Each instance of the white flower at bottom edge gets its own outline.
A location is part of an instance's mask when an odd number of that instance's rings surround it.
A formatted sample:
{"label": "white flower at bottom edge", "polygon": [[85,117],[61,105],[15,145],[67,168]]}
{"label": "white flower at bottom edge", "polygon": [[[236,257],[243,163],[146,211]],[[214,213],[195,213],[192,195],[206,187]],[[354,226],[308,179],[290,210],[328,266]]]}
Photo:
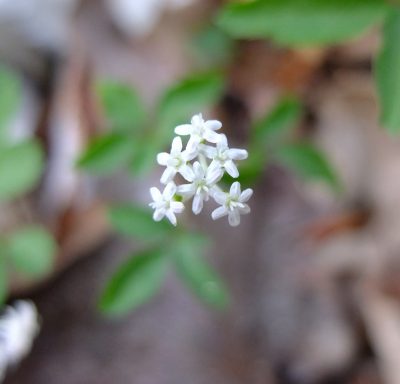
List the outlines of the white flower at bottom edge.
{"label": "white flower at bottom edge", "polygon": [[204,121],[202,114],[198,114],[193,116],[190,124],[186,124],[180,125],[175,128],[175,133],[182,136],[190,135],[189,141],[188,141],[186,149],[189,153],[197,153],[198,147],[201,142],[205,140],[212,143],[217,143],[220,139],[220,134],[214,132],[218,130],[223,126],[221,122],[217,120],[210,120]]}
{"label": "white flower at bottom edge", "polygon": [[243,160],[248,157],[248,153],[245,149],[229,148],[228,146],[227,139],[225,135],[221,133],[219,142],[213,147],[205,145],[202,146],[202,149],[208,158],[212,159],[211,167],[215,165],[214,163],[216,163],[226,170],[226,171],[231,177],[236,178],[239,176],[239,172],[233,160]]}
{"label": "white flower at bottom edge", "polygon": [[155,187],[150,188],[150,192],[153,199],[153,201],[148,205],[155,210],[153,214],[153,219],[156,221],[160,221],[166,216],[171,223],[176,227],[177,221],[175,213],[181,213],[184,209],[183,203],[172,200],[175,194],[177,189],[175,184],[171,182],[167,184],[162,194],[159,189]]}
{"label": "white flower at bottom edge", "polygon": [[31,348],[34,339],[38,333],[40,328],[37,310],[34,304],[29,301],[17,301],[14,306],[8,306],[3,314],[0,318],[0,378],[4,375],[8,366],[17,364],[21,359],[27,355]]}
{"label": "white flower at bottom edge", "polygon": [[230,226],[238,226],[240,223],[240,215],[247,214],[250,212],[250,207],[245,203],[249,200],[253,193],[253,190],[249,188],[241,192],[240,182],[234,182],[231,187],[229,194],[221,191],[216,191],[213,193],[213,197],[218,204],[222,205],[216,209],[212,212],[212,216],[213,220],[216,220],[227,215]]}
{"label": "white flower at bottom edge", "polygon": [[205,170],[199,162],[195,162],[193,165],[193,171],[195,176],[191,184],[185,184],[178,186],[177,190],[177,194],[183,196],[184,200],[193,197],[192,208],[193,213],[197,215],[202,211],[203,207],[203,202],[208,200],[210,195],[210,191],[218,180],[223,176],[223,172],[220,166],[209,167]]}
{"label": "white flower at bottom edge", "polygon": [[190,181],[194,176],[193,172],[191,168],[187,163],[195,157],[195,154],[189,154],[187,150],[182,151],[182,141],[180,137],[175,137],[172,142],[171,149],[170,153],[163,152],[157,155],[157,162],[161,165],[167,167],[163,173],[160,180],[162,184],[166,184],[170,182],[175,176],[179,172],[186,180]]}

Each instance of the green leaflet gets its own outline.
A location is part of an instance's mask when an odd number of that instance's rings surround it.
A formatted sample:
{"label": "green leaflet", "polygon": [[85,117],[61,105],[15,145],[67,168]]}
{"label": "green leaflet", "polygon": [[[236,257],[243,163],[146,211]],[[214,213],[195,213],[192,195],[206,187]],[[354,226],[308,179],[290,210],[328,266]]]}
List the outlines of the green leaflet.
{"label": "green leaflet", "polygon": [[276,160],[295,172],[300,176],[306,179],[317,180],[323,181],[327,183],[335,189],[339,189],[340,184],[336,175],[328,160],[322,152],[309,143],[297,143],[293,144],[288,144],[281,147],[276,154]]}
{"label": "green leaflet", "polygon": [[33,188],[38,181],[43,170],[43,155],[41,147],[36,140],[28,140],[21,143],[1,148],[0,153],[0,200],[11,199],[29,191]]}
{"label": "green leaflet", "polygon": [[151,299],[161,288],[167,268],[166,258],[161,250],[149,250],[137,255],[132,256],[128,261],[121,265],[108,284],[102,295],[99,305],[101,310],[106,314],[117,317],[126,314],[142,305]]}
{"label": "green leaflet", "polygon": [[229,3],[223,8],[217,19],[217,24],[234,37],[243,38],[270,38],[280,44],[292,46],[319,45],[337,43],[357,36],[375,24],[382,20],[387,9],[384,0],[257,0],[253,1],[244,1]]}
{"label": "green leaflet", "polygon": [[10,235],[7,242],[8,245],[7,250],[8,255],[13,266],[18,272],[26,276],[34,278],[39,278],[44,276],[49,273],[52,268],[57,247],[52,235],[43,228],[36,226],[32,226],[30,227],[22,228]]}
{"label": "green leaflet", "polygon": [[380,52],[376,60],[375,67],[375,75],[381,110],[381,122],[390,132],[398,132],[400,129],[400,50],[399,42],[400,32],[400,9],[393,9],[388,16],[385,23],[383,33],[383,44]]}
{"label": "green leaflet", "polygon": [[154,242],[155,240],[159,240],[168,236],[174,228],[164,220],[160,222],[155,222],[152,218],[152,211],[143,207],[130,204],[116,206],[111,208],[109,215],[111,223],[116,230],[121,234],[135,237],[142,240]]}

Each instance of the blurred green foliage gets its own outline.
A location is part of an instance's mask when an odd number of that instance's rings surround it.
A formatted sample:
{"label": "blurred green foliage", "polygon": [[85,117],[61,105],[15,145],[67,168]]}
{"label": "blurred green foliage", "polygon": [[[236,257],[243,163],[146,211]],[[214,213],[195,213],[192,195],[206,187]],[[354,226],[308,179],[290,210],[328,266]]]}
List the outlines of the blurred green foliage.
{"label": "blurred green foliage", "polygon": [[400,114],[398,106],[400,102],[400,51],[398,42],[400,29],[399,2],[394,0],[275,0],[250,0],[248,1],[232,1],[223,6],[216,19],[217,25],[233,37],[242,39],[265,38],[270,39],[279,45],[294,47],[313,46],[325,46],[336,43],[344,42],[360,35],[368,29],[379,26],[383,22],[384,26],[383,30],[382,47],[376,59],[375,74],[377,89],[381,110],[381,124],[391,132],[398,132],[400,128]]}
{"label": "blurred green foliage", "polygon": [[39,226],[31,226],[29,227],[25,227],[14,232],[8,237],[7,251],[10,261],[17,272],[29,277],[38,278],[45,276],[50,272],[53,264],[53,258],[57,248],[55,241],[48,231]]}
{"label": "blurred green foliage", "polygon": [[8,200],[19,196],[31,190],[38,182],[44,168],[42,148],[36,140],[31,139],[15,144],[4,145],[0,150],[0,201]]}
{"label": "blurred green foliage", "polygon": [[[37,186],[44,170],[44,154],[41,144],[33,138],[15,142],[11,137],[8,127],[11,119],[16,111],[21,99],[21,87],[19,79],[15,74],[3,67],[0,67],[0,204],[6,204],[11,203],[30,192]],[[57,247],[52,234],[40,225],[31,225],[15,229],[0,235],[0,304],[6,299],[11,276],[17,274],[26,279],[38,279],[48,274],[52,268]]]}
{"label": "blurred green foliage", "polygon": [[180,276],[184,284],[202,301],[206,304],[217,309],[223,309],[227,307],[230,300],[229,295],[224,283],[219,276],[204,259],[202,254],[208,243],[208,239],[197,234],[187,234],[179,239],[178,245],[175,250],[174,257],[175,265],[178,276]]}
{"label": "blurred green foliage", "polygon": [[0,65],[0,145],[6,140],[6,136],[7,132],[6,127],[9,120],[16,110],[20,101],[21,90],[21,86],[19,78],[16,75],[6,68]]}
{"label": "blurred green foliage", "polygon": [[128,132],[134,132],[141,131],[146,118],[146,109],[138,95],[132,87],[128,85],[109,81],[102,81],[97,86],[97,93],[103,106],[108,126],[115,131]]}
{"label": "blurred green foliage", "polygon": [[219,67],[227,65],[235,52],[235,40],[220,28],[215,25],[208,25],[204,28],[201,28],[195,35],[191,43],[191,50],[196,61],[199,66],[208,68],[213,67]]}
{"label": "blurred green foliage", "polygon": [[227,4],[222,10],[217,19],[218,25],[236,38],[271,38],[278,43],[291,46],[308,45],[325,45],[340,42],[358,36],[368,28],[382,20],[388,8],[383,0],[257,0],[250,1],[238,1]]}
{"label": "blurred green foliage", "polygon": [[400,33],[400,9],[393,9],[389,14],[386,20],[383,31],[383,41],[381,50],[376,60],[375,73],[378,92],[381,102],[381,123],[392,132],[398,132],[400,129],[400,49],[399,41]]}
{"label": "blurred green foliage", "polygon": [[295,172],[304,179],[319,180],[325,182],[331,186],[334,190],[338,190],[340,185],[337,177],[332,167],[324,154],[309,142],[298,142],[283,145],[278,150],[276,154],[276,158],[279,162]]}
{"label": "blurred green foliage", "polygon": [[160,249],[151,249],[135,255],[129,258],[127,262],[121,265],[106,287],[99,303],[100,309],[108,315],[113,316],[121,316],[138,307],[146,302],[160,291],[167,269],[166,256],[164,251]]}

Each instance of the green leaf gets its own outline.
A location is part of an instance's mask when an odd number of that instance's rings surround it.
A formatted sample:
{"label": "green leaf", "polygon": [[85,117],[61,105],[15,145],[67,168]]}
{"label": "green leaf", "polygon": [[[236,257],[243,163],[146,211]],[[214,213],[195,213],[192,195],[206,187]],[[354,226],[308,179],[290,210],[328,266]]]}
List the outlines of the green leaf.
{"label": "green leaf", "polygon": [[132,156],[135,148],[135,144],[128,134],[126,135],[118,133],[110,133],[96,138],[87,148],[78,161],[78,166],[94,173],[101,174],[109,173],[127,164]]}
{"label": "green leaf", "polygon": [[280,147],[276,154],[276,160],[277,160],[295,172],[300,176],[306,179],[319,180],[323,181],[331,185],[334,189],[338,189],[340,187],[338,179],[329,162],[323,153],[317,149],[310,143],[298,143],[294,144],[290,144]]}
{"label": "green leaf", "polygon": [[167,259],[163,254],[161,250],[150,250],[134,256],[121,266],[108,284],[100,300],[100,309],[107,314],[113,316],[121,316],[137,308],[152,298],[160,289],[165,277],[167,263]]}
{"label": "green leaf", "polygon": [[19,230],[11,235],[8,240],[8,251],[10,259],[15,269],[22,274],[34,278],[39,278],[48,274],[52,269],[57,246],[53,237],[48,231],[41,227],[35,226],[31,226]]}
{"label": "green leaf", "polygon": [[196,56],[196,61],[208,66],[226,64],[232,55],[234,50],[234,42],[231,37],[219,28],[214,25],[208,25],[198,32],[194,37],[192,44],[194,52]]}
{"label": "green leaf", "polygon": [[30,190],[38,181],[41,175],[43,168],[43,157],[42,150],[38,142],[33,140],[29,140],[12,146],[1,148],[0,153],[0,199],[2,200],[14,198]]}
{"label": "green leaf", "polygon": [[156,158],[161,149],[159,141],[148,137],[142,136],[139,140],[136,150],[134,154],[130,163],[129,168],[132,173],[135,177],[139,177],[147,173],[153,169],[157,166]]}
{"label": "green leaf", "polygon": [[358,36],[367,29],[380,21],[383,17],[387,8],[383,0],[252,0],[229,3],[224,7],[218,18],[218,25],[233,36],[243,38],[271,38],[282,45],[316,45],[336,43]]}
{"label": "green leaf", "polygon": [[193,114],[200,113],[205,109],[215,104],[221,97],[224,87],[224,79],[219,73],[208,73],[193,76],[180,81],[167,90],[162,98],[159,108],[159,125],[160,129],[157,134],[162,145],[170,141],[173,134],[173,130],[176,125],[188,122]]}
{"label": "green leaf", "polygon": [[12,72],[8,70],[4,67],[0,65],[0,133],[4,135],[4,128],[6,124],[12,115],[16,110],[21,97],[21,85],[19,80],[17,76]]}
{"label": "green leaf", "polygon": [[251,132],[250,140],[249,155],[248,159],[243,162],[240,166],[240,174],[238,181],[245,185],[254,184],[261,176],[266,166],[268,158],[273,156],[274,151],[282,145],[287,140],[301,118],[302,108],[298,100],[292,97],[286,97],[281,99],[267,115],[255,124]]}
{"label": "green leaf", "polygon": [[[241,184],[246,185],[251,185],[255,183],[262,175],[267,165],[269,155],[266,149],[261,146],[257,145],[251,145],[249,149],[249,156],[240,166],[240,174],[237,179]],[[229,186],[232,182],[232,180],[229,180]]]}
{"label": "green leaf", "polygon": [[400,49],[399,41],[400,33],[400,9],[393,9],[386,20],[383,32],[383,44],[380,52],[377,58],[375,68],[375,74],[380,102],[381,110],[381,122],[387,129],[393,132],[398,132],[400,129]]}
{"label": "green leaf", "polygon": [[0,307],[5,302],[7,295],[8,286],[7,269],[7,264],[5,256],[5,254],[2,249],[0,252]]}
{"label": "green leaf", "polygon": [[105,81],[98,84],[97,89],[99,95],[106,114],[107,119],[112,129],[122,131],[136,131],[144,126],[146,114],[145,109],[138,95],[132,87],[123,84],[107,81]]}
{"label": "green leaf", "polygon": [[287,138],[290,132],[292,132],[300,120],[302,112],[302,108],[300,102],[294,98],[287,97],[280,100],[268,114],[262,119],[256,123],[252,132],[251,137],[252,142],[264,147],[266,146],[270,147],[275,146]]}
{"label": "green leaf", "polygon": [[186,237],[176,250],[175,259],[176,270],[183,281],[196,296],[206,304],[218,309],[225,309],[229,303],[229,294],[223,282],[217,274],[201,255],[201,251],[203,248],[202,243],[192,237]]}
{"label": "green leaf", "polygon": [[133,236],[146,241],[150,240],[153,242],[167,236],[169,236],[174,228],[164,220],[159,222],[154,221],[152,217],[152,212],[148,209],[130,204],[123,204],[125,205],[116,206],[110,209],[110,219],[111,223],[116,230],[123,235]]}

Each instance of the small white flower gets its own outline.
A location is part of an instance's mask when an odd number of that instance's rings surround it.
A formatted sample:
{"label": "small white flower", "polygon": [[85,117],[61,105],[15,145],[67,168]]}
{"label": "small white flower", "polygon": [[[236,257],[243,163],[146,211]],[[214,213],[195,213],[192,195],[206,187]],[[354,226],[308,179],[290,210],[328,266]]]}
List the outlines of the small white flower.
{"label": "small white flower", "polygon": [[177,189],[175,184],[171,182],[166,185],[166,186],[162,194],[159,189],[155,187],[150,188],[150,192],[154,202],[149,203],[150,207],[154,209],[153,218],[156,221],[160,221],[166,216],[171,223],[176,227],[177,221],[175,213],[181,213],[184,209],[183,203],[173,200],[175,194]]}
{"label": "small white flower", "polygon": [[180,173],[187,181],[191,181],[194,176],[193,172],[191,167],[186,163],[194,158],[194,154],[190,155],[188,151],[182,151],[182,141],[180,137],[175,137],[172,142],[171,149],[169,154],[165,152],[157,154],[157,161],[159,164],[167,167],[163,173],[160,181],[162,184],[166,184],[170,182],[175,177],[176,173]]}
{"label": "small white flower", "polygon": [[249,200],[253,193],[253,190],[249,188],[241,192],[240,182],[234,182],[231,187],[229,193],[218,191],[214,192],[213,197],[218,204],[222,205],[216,209],[212,213],[212,218],[215,220],[227,215],[230,226],[238,226],[240,223],[240,215],[247,214],[250,212],[250,207],[245,203]]}
{"label": "small white flower", "polygon": [[0,318],[0,378],[3,377],[8,366],[17,364],[22,358],[26,356],[31,349],[34,339],[38,333],[40,328],[39,325],[38,314],[35,305],[29,301],[17,301],[14,306],[8,306],[3,314]]}
{"label": "small white flower", "polygon": [[182,196],[185,200],[193,197],[192,208],[194,214],[199,214],[203,207],[203,202],[209,200],[210,190],[215,184],[222,176],[222,172],[220,167],[209,167],[205,170],[199,162],[195,162],[193,166],[194,176],[192,183],[180,185],[177,189],[177,193]]}
{"label": "small white flower", "polygon": [[228,174],[234,178],[236,178],[239,176],[239,172],[233,160],[245,160],[248,156],[247,150],[234,148],[230,149],[228,146],[226,135],[222,134],[220,136],[220,141],[216,145],[216,147],[213,147],[204,145],[203,150],[206,156],[212,160],[211,166],[219,165],[220,167],[225,169]]}
{"label": "small white flower", "polygon": [[222,126],[221,122],[217,120],[212,120],[204,121],[204,120],[201,114],[199,114],[192,117],[191,124],[186,124],[180,125],[175,128],[175,133],[182,136],[191,135],[187,145],[187,150],[191,153],[196,153],[198,146],[201,142],[205,140],[212,143],[217,143],[220,138],[220,134],[216,133],[215,131],[219,130]]}

